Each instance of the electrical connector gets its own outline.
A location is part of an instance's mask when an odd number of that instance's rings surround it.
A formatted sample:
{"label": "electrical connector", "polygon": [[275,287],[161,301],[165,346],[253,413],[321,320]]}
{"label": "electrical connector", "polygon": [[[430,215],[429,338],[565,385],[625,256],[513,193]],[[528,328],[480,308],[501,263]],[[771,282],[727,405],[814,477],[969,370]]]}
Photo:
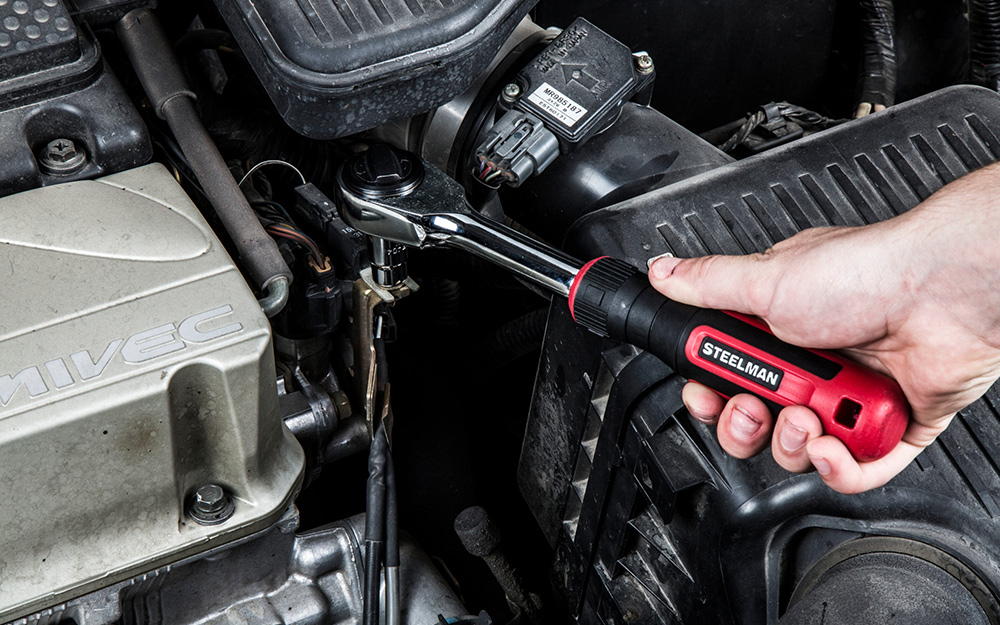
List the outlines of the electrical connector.
{"label": "electrical connector", "polygon": [[516,187],[533,174],[543,172],[559,155],[559,142],[553,133],[548,130],[540,119],[530,114],[515,110],[511,110],[505,114],[487,134],[486,139],[476,150],[477,165],[473,172],[477,179],[490,186],[499,186],[503,181]]}
{"label": "electrical connector", "polygon": [[321,265],[315,261],[317,260],[310,256],[307,261],[310,268],[314,271],[317,276],[326,274],[333,271],[333,267],[328,256],[324,256],[322,260],[322,265]]}

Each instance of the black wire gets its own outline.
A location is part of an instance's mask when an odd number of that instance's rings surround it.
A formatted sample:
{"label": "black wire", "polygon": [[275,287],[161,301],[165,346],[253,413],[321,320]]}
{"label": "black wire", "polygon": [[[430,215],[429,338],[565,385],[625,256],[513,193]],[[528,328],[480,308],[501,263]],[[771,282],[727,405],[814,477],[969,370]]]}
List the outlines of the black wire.
{"label": "black wire", "polygon": [[[821,129],[826,129],[846,122],[848,119],[832,119],[821,114],[787,102],[779,102],[776,106],[781,117],[795,121],[800,124],[815,127]],[[767,115],[763,108],[751,114],[744,124],[718,149],[728,153],[744,143],[756,129],[767,121]]]}
{"label": "black wire", "polygon": [[761,109],[751,115],[747,120],[719,149],[724,152],[728,153],[744,143],[758,126],[766,120],[766,115]]}
{"label": "black wire", "polygon": [[846,119],[832,119],[814,111],[809,110],[799,106],[790,104],[785,101],[779,104],[779,110],[783,118],[791,119],[800,123],[822,129],[826,129],[850,121]]}
{"label": "black wire", "polygon": [[205,28],[187,32],[176,41],[174,48],[178,56],[183,57],[202,50],[210,49],[217,50],[221,48],[236,52],[240,49],[234,37],[229,33],[222,30]]}
{"label": "black wire", "polygon": [[386,516],[386,469],[388,454],[388,443],[384,427],[380,425],[371,444],[369,459],[369,473],[366,500],[365,563],[363,618],[363,625],[379,625],[379,599]]}
{"label": "black wire", "polygon": [[895,46],[895,24],[893,0],[861,0],[861,7],[863,15],[863,53],[858,84],[858,103],[882,104],[887,107],[894,104],[897,78],[897,58]]}
{"label": "black wire", "polygon": [[385,530],[386,534],[385,545],[385,567],[399,567],[400,563],[398,525],[398,506],[394,465],[390,450],[387,450],[386,469],[386,509]]}
{"label": "black wire", "polygon": [[189,187],[197,192],[201,198],[207,201],[207,197],[192,169],[172,134],[155,123],[147,124],[153,136],[154,144],[161,149],[165,158],[181,176]]}
{"label": "black wire", "polygon": [[254,207],[267,207],[272,209],[287,222],[293,225],[295,225],[290,215],[283,205],[277,202],[270,200],[258,200],[250,203]]}
{"label": "black wire", "polygon": [[489,363],[490,370],[498,370],[515,362],[520,358],[540,349],[544,336],[549,309],[541,308],[527,313],[499,327],[488,339],[480,350],[483,355],[483,362]]}
{"label": "black wire", "polygon": [[969,0],[970,42],[970,67],[973,79],[976,83],[987,87],[995,91],[1000,91],[1000,0]]}

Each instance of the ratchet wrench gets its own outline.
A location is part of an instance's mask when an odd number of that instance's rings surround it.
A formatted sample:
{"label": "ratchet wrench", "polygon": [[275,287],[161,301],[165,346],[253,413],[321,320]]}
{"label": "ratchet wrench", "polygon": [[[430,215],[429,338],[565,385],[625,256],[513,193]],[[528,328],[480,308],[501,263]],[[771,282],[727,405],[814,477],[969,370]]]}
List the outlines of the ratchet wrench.
{"label": "ratchet wrench", "polygon": [[774,411],[789,405],[803,405],[814,411],[822,421],[825,433],[840,438],[859,462],[881,458],[898,444],[909,421],[909,407],[896,381],[837,354],[794,346],[777,339],[760,319],[730,312],[698,308],[670,300],[651,287],[646,274],[624,261],[604,256],[584,263],[471,210],[461,185],[414,155],[380,144],[346,162],[338,173],[341,218],[352,227],[371,236],[418,248],[442,245],[462,249],[497,264],[552,293],[567,298],[573,320],[599,335],[626,342],[652,353],[687,379],[697,381],[727,397],[746,392],[758,396]]}

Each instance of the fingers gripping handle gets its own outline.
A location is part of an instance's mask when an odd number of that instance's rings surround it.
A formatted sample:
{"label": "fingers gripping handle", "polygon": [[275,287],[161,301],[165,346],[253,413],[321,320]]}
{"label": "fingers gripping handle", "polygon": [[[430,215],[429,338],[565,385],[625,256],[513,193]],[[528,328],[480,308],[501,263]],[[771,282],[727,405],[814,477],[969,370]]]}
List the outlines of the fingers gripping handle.
{"label": "fingers gripping handle", "polygon": [[573,319],[598,334],[630,343],[652,353],[690,380],[699,381],[727,397],[746,392],[757,395],[775,411],[786,405],[805,405],[821,418],[825,432],[841,439],[859,462],[881,458],[898,444],[909,420],[909,408],[896,381],[836,354],[797,347],[778,340],[759,319],[732,313],[693,307],[670,300],[652,288],[645,274],[620,260],[604,257],[586,264],[576,276],[568,298]]}

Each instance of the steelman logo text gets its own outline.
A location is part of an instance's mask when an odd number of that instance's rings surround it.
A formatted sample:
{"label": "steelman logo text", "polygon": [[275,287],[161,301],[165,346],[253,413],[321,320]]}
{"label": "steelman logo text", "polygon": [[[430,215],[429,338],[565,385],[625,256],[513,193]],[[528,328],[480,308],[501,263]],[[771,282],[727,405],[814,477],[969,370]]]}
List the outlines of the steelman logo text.
{"label": "steelman logo text", "polygon": [[702,343],[699,352],[702,357],[759,385],[774,391],[778,390],[783,375],[782,371],[736,349],[723,344],[712,338],[705,338]]}

